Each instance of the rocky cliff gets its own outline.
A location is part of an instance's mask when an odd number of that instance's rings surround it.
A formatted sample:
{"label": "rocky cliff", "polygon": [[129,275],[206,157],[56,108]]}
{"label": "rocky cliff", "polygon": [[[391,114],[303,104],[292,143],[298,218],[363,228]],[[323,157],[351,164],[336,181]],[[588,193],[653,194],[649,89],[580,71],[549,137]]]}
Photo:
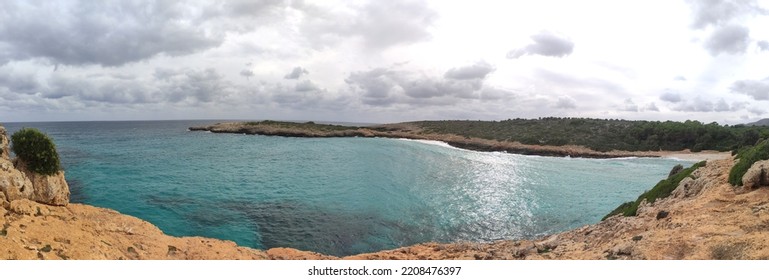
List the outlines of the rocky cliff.
{"label": "rocky cliff", "polygon": [[[767,177],[769,165],[765,162],[757,162],[743,179],[746,187],[732,187],[727,181],[729,170],[735,163],[732,159],[708,161],[706,165],[694,171],[690,177],[682,180],[670,197],[641,205],[636,216],[629,217],[615,216],[599,223],[534,240],[512,240],[487,243],[422,244],[391,250],[345,257],[344,259],[769,259],[769,190]],[[61,173],[42,179],[18,168],[4,151],[0,159],[0,226],[0,259],[338,259],[330,256],[287,248],[275,248],[265,251],[237,246],[234,242],[198,237],[170,237],[150,223],[112,210],[68,202],[68,192],[64,201],[66,184]],[[2,149],[7,150],[7,141],[3,132],[0,137],[3,144]]]}

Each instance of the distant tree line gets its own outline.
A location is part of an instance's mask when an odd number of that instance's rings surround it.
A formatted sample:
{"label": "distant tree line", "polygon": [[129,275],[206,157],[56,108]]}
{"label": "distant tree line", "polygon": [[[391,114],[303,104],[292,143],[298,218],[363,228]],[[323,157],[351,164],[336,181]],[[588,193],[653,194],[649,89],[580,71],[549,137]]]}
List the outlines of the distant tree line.
{"label": "distant tree line", "polygon": [[729,151],[756,144],[761,139],[769,138],[769,128],[761,126],[730,125],[720,125],[714,122],[707,124],[697,121],[688,120],[684,122],[664,121],[635,121],[610,119],[567,118],[548,117],[537,119],[510,119],[502,121],[460,121],[456,120],[444,121],[421,121],[412,123],[423,128],[426,132],[447,133],[470,137],[504,141],[516,141],[526,144],[549,145],[582,145],[598,151],[620,150],[633,151],[665,150],[674,151],[688,149],[695,151],[708,150]]}

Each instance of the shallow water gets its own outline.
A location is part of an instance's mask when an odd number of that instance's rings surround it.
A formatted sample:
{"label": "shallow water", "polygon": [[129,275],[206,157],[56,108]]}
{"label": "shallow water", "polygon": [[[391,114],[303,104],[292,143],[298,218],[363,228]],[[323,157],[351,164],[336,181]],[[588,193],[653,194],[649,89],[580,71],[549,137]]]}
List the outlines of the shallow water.
{"label": "shallow water", "polygon": [[75,202],[110,208],[147,220],[173,236],[197,235],[232,240],[241,245],[257,248],[290,247],[339,256],[394,248],[422,242],[486,241],[535,237],[594,223],[622,202],[632,200],[664,177],[676,163],[691,163],[667,159],[587,159],[528,156],[460,150],[438,142],[369,138],[290,138],[186,131],[189,126],[213,123],[215,121],[152,121],[148,122],[102,122],[4,123],[10,134],[22,127],[37,127],[53,137],[58,147]]}

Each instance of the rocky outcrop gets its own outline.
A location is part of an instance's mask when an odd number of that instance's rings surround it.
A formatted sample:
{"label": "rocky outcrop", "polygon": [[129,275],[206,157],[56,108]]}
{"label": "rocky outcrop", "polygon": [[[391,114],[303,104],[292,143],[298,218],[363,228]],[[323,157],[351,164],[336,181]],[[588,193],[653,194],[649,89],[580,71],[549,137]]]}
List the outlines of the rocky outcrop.
{"label": "rocky outcrop", "polygon": [[0,127],[0,159],[10,159],[9,142],[7,135],[6,130],[1,124]]}
{"label": "rocky outcrop", "polygon": [[762,161],[758,161],[753,164],[742,177],[742,185],[748,190],[756,188],[762,186],[769,186],[769,160]]}
{"label": "rocky outcrop", "polygon": [[32,198],[34,191],[32,183],[26,175],[25,173],[15,168],[13,164],[10,160],[4,158],[0,158],[0,190],[4,195],[7,202],[19,199],[27,199]]}
{"label": "rocky outcrop", "polygon": [[3,150],[3,155],[0,159],[0,190],[3,194],[4,202],[10,202],[21,199],[27,199],[45,204],[63,206],[69,204],[70,194],[69,187],[65,179],[63,170],[53,175],[44,175],[29,171],[23,161],[17,158],[12,160],[7,156],[8,146],[6,131],[4,127],[0,126],[0,141],[3,145],[0,150]]}
{"label": "rocky outcrop", "polygon": [[63,171],[59,171],[55,174],[51,175],[44,175],[29,171],[21,159],[15,159],[15,166],[29,178],[32,186],[32,191],[31,195],[25,198],[41,203],[51,205],[64,206],[68,204],[70,199],[70,192],[68,184],[65,179]]}

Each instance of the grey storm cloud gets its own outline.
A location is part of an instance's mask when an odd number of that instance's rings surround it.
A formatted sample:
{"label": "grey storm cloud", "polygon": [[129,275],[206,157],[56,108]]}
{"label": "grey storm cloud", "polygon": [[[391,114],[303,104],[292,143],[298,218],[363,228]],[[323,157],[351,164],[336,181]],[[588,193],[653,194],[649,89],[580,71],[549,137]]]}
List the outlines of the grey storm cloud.
{"label": "grey storm cloud", "polygon": [[31,73],[21,73],[12,69],[8,67],[0,67],[0,88],[6,88],[10,92],[25,94],[35,94],[41,90],[41,86],[34,75]]}
{"label": "grey storm cloud", "polygon": [[536,34],[531,36],[533,43],[521,48],[512,50],[507,54],[507,58],[515,59],[525,55],[538,55],[556,57],[562,57],[573,53],[574,43],[567,38],[545,31]]}
{"label": "grey storm cloud", "polygon": [[681,101],[682,101],[681,95],[677,93],[673,92],[665,92],[660,96],[660,100],[673,103],[677,103]]}
{"label": "grey storm cloud", "polygon": [[750,42],[749,35],[750,31],[747,27],[739,25],[747,17],[757,15],[769,15],[768,11],[760,7],[756,0],[691,0],[687,1],[692,9],[693,17],[692,29],[705,29],[709,27],[713,27],[711,33],[705,41],[704,45],[705,49],[709,51],[711,55],[717,55],[721,53],[740,54],[745,52]]}
{"label": "grey storm cloud", "polygon": [[747,95],[751,97],[755,100],[769,100],[769,78],[766,78],[762,80],[740,80],[733,83],[730,88],[732,92]]}
{"label": "grey storm cloud", "polygon": [[250,77],[252,77],[254,76],[254,72],[253,71],[248,69],[244,69],[239,73],[240,75],[250,79]]}
{"label": "grey storm cloud", "polygon": [[706,40],[704,45],[711,55],[717,55],[721,53],[725,53],[736,54],[743,53],[746,51],[750,41],[749,30],[747,27],[736,25],[728,25],[719,28],[712,33],[710,37]]}
{"label": "grey storm cloud", "polygon": [[378,50],[398,45],[423,41],[431,37],[429,29],[437,17],[437,13],[423,0],[395,0],[391,1],[371,1],[361,6],[352,6],[350,10],[338,9],[334,11],[324,10],[303,1],[296,1],[292,3],[293,7],[306,13],[302,32],[316,45],[322,47],[337,44],[341,37],[353,37],[360,38],[364,46],[373,50]]}
{"label": "grey storm cloud", "polygon": [[713,102],[697,97],[690,101],[684,101],[674,108],[674,110],[686,112],[711,112],[714,110],[714,106]]}
{"label": "grey storm cloud", "polygon": [[300,82],[296,84],[295,89],[298,93],[299,92],[316,91],[320,89],[317,85],[312,82],[308,80],[306,80]]}
{"label": "grey storm cloud", "polygon": [[557,100],[554,106],[555,108],[564,109],[572,109],[577,108],[576,102],[573,97],[567,96],[560,96]]}
{"label": "grey storm cloud", "polygon": [[715,103],[714,107],[714,111],[719,112],[724,112],[731,111],[732,109],[726,102],[722,97],[718,102]]}
{"label": "grey storm cloud", "polygon": [[599,78],[585,78],[577,76],[574,76],[568,73],[560,73],[545,69],[536,69],[535,76],[543,80],[548,84],[570,89],[575,91],[579,91],[595,93],[603,93],[615,95],[625,94],[627,90],[622,86],[612,81]]}
{"label": "grey storm cloud", "polygon": [[148,78],[104,74],[94,75],[79,75],[57,74],[51,77],[41,92],[41,96],[47,99],[65,99],[84,103],[92,102],[112,104],[144,104],[185,103],[190,104],[207,103],[217,100],[224,95],[231,93],[236,89],[213,69],[196,70],[192,69],[172,69],[158,68],[153,75]]}
{"label": "grey storm cloud", "polygon": [[659,112],[659,108],[657,106],[654,102],[652,102],[648,104],[642,109],[645,111],[650,111]]}
{"label": "grey storm cloud", "polygon": [[500,99],[514,94],[501,89],[485,87],[483,78],[489,73],[483,73],[488,70],[479,71],[470,66],[450,69],[443,77],[422,75],[414,72],[385,68],[378,68],[367,71],[354,72],[345,80],[352,90],[362,98],[363,103],[370,105],[388,105],[398,103],[432,105],[443,105],[454,104],[463,99]]}
{"label": "grey storm cloud", "polygon": [[765,109],[756,107],[753,107],[748,109],[748,112],[752,113],[756,115],[762,115],[766,113],[767,111]]}
{"label": "grey storm cloud", "polygon": [[[170,56],[180,56],[207,50],[221,45],[225,38],[225,19],[233,13],[253,10],[279,4],[272,1],[253,2],[243,1],[209,2],[204,5],[193,1],[98,1],[74,0],[53,3],[45,1],[34,2],[24,1],[4,1],[0,8],[0,45],[6,45],[5,50],[0,52],[0,61],[23,60],[37,58],[48,59],[52,64],[117,66],[143,60],[162,54]],[[246,5],[249,9],[227,9],[239,3]]]}
{"label": "grey storm cloud", "polygon": [[639,109],[638,105],[629,98],[625,100],[624,103],[623,107],[620,109],[623,111],[634,112],[638,112],[639,110]]}
{"label": "grey storm cloud", "polygon": [[309,74],[309,71],[301,67],[297,67],[293,68],[291,72],[290,72],[284,76],[284,79],[297,79],[301,77],[302,75]]}
{"label": "grey storm cloud", "polygon": [[495,70],[493,66],[485,62],[479,62],[475,64],[468,66],[449,69],[444,75],[445,78],[457,80],[482,79],[484,79],[487,75]]}
{"label": "grey storm cloud", "polygon": [[762,9],[754,0],[690,0],[688,1],[693,13],[693,20],[692,27],[696,29],[702,29],[712,25],[717,26],[727,24],[735,18],[746,15],[755,14],[766,14],[766,10]]}
{"label": "grey storm cloud", "polygon": [[684,100],[680,102],[674,107],[672,109],[677,111],[688,112],[733,112],[738,111],[745,108],[745,104],[741,103],[735,103],[730,106],[723,98],[719,99],[716,103],[698,96],[691,100]]}
{"label": "grey storm cloud", "polygon": [[769,41],[762,40],[762,41],[757,42],[757,45],[761,51],[769,51]]}

